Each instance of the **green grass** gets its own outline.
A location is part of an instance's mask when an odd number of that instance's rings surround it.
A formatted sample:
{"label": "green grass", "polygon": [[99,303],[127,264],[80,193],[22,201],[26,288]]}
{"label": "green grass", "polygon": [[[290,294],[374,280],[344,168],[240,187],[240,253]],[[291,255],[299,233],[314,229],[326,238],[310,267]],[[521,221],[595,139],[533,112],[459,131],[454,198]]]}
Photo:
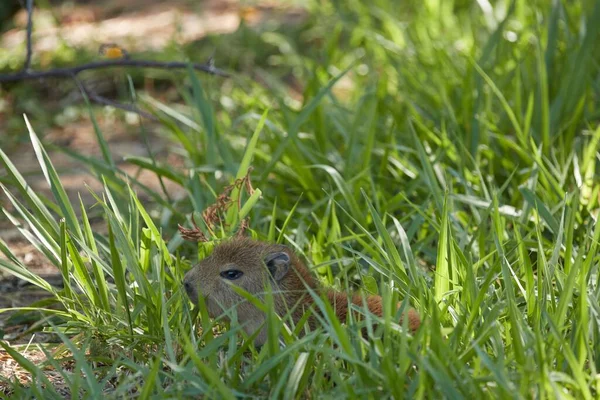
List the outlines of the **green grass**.
{"label": "green grass", "polygon": [[[185,188],[187,196],[179,201],[145,187],[116,166],[100,128],[96,132],[103,157],[97,160],[70,153],[105,183],[93,209],[69,201],[31,119],[26,127],[54,199],[35,194],[5,153],[0,153],[2,187],[13,208],[2,210],[27,239],[63,273],[64,288],[56,289],[29,271],[2,241],[0,268],[50,292],[59,310],[40,305],[39,314],[51,318],[46,329],[57,332],[63,342],[50,362],[60,371],[72,392],[87,397],[185,398],[204,395],[210,398],[270,397],[275,398],[597,398],[600,394],[600,287],[598,283],[600,226],[597,222],[600,188],[597,171],[600,109],[600,1],[495,2],[489,9],[481,2],[400,2],[381,0],[308,3],[309,18],[296,29],[265,26],[206,40],[217,45],[216,65],[231,66],[240,72],[227,80],[188,72],[172,77],[186,105],[175,107],[137,92],[138,101],[161,119],[161,133],[186,160],[186,171],[175,169],[153,156],[127,160]],[[229,225],[215,235],[228,237],[246,214],[254,237],[286,243],[306,258],[323,283],[341,289],[378,291],[389,305],[395,299],[406,299],[425,317],[422,329],[412,337],[397,326],[390,311],[366,341],[361,338],[361,321],[340,325],[327,304],[315,299],[324,316],[317,331],[298,337],[304,326],[269,317],[269,343],[257,350],[236,323],[228,327],[207,318],[204,306],[192,307],[181,288],[181,278],[195,260],[209,253],[211,244],[195,246],[183,241],[175,228],[208,207],[227,184],[244,175],[252,165],[251,179],[262,199],[235,191],[243,206],[227,215]],[[42,369],[22,358],[17,349],[0,342],[37,380],[27,388],[10,383],[17,398],[60,398],[44,380]],[[284,77],[292,76],[303,84],[303,103],[298,105],[282,90]],[[87,215],[91,211],[104,218],[109,235],[92,232]],[[59,354],[74,362],[76,373],[62,372]],[[142,205],[136,193],[147,193],[153,201]]]}

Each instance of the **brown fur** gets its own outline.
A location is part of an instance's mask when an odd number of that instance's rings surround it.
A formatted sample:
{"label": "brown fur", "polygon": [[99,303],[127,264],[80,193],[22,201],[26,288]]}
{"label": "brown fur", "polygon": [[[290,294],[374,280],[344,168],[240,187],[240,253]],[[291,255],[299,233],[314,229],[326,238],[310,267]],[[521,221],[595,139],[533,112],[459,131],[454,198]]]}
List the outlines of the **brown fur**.
{"label": "brown fur", "polygon": [[[184,279],[185,288],[193,302],[197,302],[199,293],[203,295],[210,316],[214,318],[221,315],[224,311],[237,305],[237,314],[239,322],[245,325],[244,330],[249,334],[254,333],[265,320],[264,314],[232,290],[230,282],[261,298],[266,286],[269,281],[273,289],[274,306],[277,314],[283,317],[292,309],[292,319],[297,322],[308,308],[313,305],[313,298],[307,291],[307,286],[319,294],[324,293],[340,321],[345,323],[349,307],[347,294],[330,289],[323,288],[297,256],[286,246],[262,242],[246,238],[236,238],[224,242],[215,247],[213,253],[188,272]],[[290,258],[291,267],[278,283],[273,280],[264,263],[265,255],[284,251]],[[382,317],[382,299],[378,296],[367,296],[366,302],[369,312]],[[414,332],[420,327],[420,319],[418,313],[413,309],[409,309],[406,313],[410,330]],[[244,275],[232,282],[220,277],[220,272],[233,268],[242,271]],[[262,329],[255,341],[256,345],[262,345],[266,340],[266,330]],[[354,295],[351,300],[353,304],[363,307],[363,298],[359,295]],[[316,321],[312,318],[308,323],[314,328]],[[361,318],[357,312],[356,317]]]}

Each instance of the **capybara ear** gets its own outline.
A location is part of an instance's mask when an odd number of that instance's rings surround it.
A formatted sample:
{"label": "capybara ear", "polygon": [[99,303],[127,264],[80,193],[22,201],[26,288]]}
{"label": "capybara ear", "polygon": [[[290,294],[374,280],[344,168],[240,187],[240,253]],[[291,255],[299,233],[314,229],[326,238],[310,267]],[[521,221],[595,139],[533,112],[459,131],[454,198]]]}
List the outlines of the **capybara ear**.
{"label": "capybara ear", "polygon": [[276,282],[280,281],[285,277],[289,270],[291,262],[289,255],[285,252],[275,252],[273,253],[269,253],[266,257],[265,255],[264,261],[271,275]]}

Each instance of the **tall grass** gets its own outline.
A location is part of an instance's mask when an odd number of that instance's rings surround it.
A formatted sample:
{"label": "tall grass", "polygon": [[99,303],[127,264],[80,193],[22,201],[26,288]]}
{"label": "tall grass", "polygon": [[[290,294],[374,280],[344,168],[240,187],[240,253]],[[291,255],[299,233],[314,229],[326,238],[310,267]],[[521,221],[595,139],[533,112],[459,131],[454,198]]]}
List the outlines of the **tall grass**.
{"label": "tall grass", "polygon": [[[599,188],[596,170],[600,135],[598,103],[600,40],[600,1],[558,2],[400,2],[380,0],[308,3],[308,17],[298,31],[240,28],[240,32],[217,41],[231,50],[219,61],[240,67],[242,75],[227,81],[188,73],[179,87],[188,107],[177,108],[142,95],[139,100],[159,117],[163,131],[186,160],[186,171],[177,170],[153,158],[129,157],[128,161],[186,189],[187,197],[180,201],[142,185],[115,165],[100,128],[95,131],[104,157],[96,160],[72,153],[104,182],[104,192],[94,194],[107,226],[108,236],[92,232],[84,204],[71,205],[42,143],[34,132],[35,121],[26,123],[35,152],[54,199],[45,199],[33,192],[6,154],[0,153],[5,172],[1,185],[15,211],[2,211],[63,275],[64,288],[56,289],[28,270],[3,242],[1,268],[51,293],[60,309],[38,309],[43,315],[56,317],[49,328],[59,333],[64,344],[49,361],[61,372],[71,392],[90,397],[102,396],[239,398],[251,396],[279,398],[596,398],[600,393],[600,290],[598,279],[600,228],[597,223]],[[316,331],[298,337],[303,328],[269,313],[269,344],[257,350],[235,322],[225,330],[219,320],[210,320],[202,304],[192,309],[181,289],[181,278],[195,259],[209,253],[212,244],[186,245],[175,228],[193,213],[202,213],[226,185],[247,173],[251,165],[253,183],[263,198],[243,198],[241,215],[233,211],[220,237],[230,235],[241,218],[249,215],[253,236],[285,243],[306,258],[324,284],[342,289],[378,292],[389,305],[395,299],[406,299],[424,316],[424,327],[412,337],[399,327],[389,310],[366,341],[360,335],[362,321],[341,325],[328,305],[315,298],[325,317]],[[27,387],[11,384],[15,396],[57,397],[40,367],[32,364],[2,341],[0,345],[39,380]],[[300,106],[269,84],[267,89],[247,77],[271,83],[282,69],[304,83]],[[253,51],[274,51],[270,56],[245,66],[243,55]],[[74,361],[77,373],[64,372],[56,357],[65,354]],[[155,202],[142,205],[135,192],[146,192]],[[159,218],[150,218],[149,207],[159,210]],[[259,49],[244,47],[247,40]]]}

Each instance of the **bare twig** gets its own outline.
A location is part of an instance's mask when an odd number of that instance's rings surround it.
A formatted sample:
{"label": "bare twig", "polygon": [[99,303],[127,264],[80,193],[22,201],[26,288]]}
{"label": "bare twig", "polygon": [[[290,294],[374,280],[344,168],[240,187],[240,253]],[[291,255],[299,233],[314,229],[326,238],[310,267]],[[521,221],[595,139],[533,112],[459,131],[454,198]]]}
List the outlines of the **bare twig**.
{"label": "bare twig", "polygon": [[145,118],[149,119],[153,121],[158,121],[158,119],[153,115],[136,107],[137,106],[120,103],[99,95],[95,93],[88,89],[87,92],[88,97],[93,101],[99,104],[109,105],[110,106],[127,111],[135,113]]}
{"label": "bare twig", "polygon": [[120,109],[131,112],[136,113],[141,116],[149,119],[155,121],[159,120],[153,115],[140,109],[134,105],[123,104],[99,95],[90,89],[85,86],[76,76],[72,76],[73,79],[81,92],[82,96],[87,96],[89,100],[93,101],[99,104],[108,105]]}
{"label": "bare twig", "polygon": [[26,4],[28,16],[27,25],[27,50],[25,62],[23,68],[23,72],[29,71],[31,63],[32,55],[32,26],[33,4],[33,0],[27,0]]}
{"label": "bare twig", "polygon": [[220,76],[228,76],[227,73],[217,68],[204,64],[181,62],[165,62],[145,60],[121,59],[116,60],[109,60],[93,62],[72,67],[51,69],[44,71],[26,71],[10,74],[4,74],[0,75],[0,82],[7,82],[45,78],[71,78],[83,71],[115,67],[134,67],[164,69],[185,69],[190,65],[193,69]]}

